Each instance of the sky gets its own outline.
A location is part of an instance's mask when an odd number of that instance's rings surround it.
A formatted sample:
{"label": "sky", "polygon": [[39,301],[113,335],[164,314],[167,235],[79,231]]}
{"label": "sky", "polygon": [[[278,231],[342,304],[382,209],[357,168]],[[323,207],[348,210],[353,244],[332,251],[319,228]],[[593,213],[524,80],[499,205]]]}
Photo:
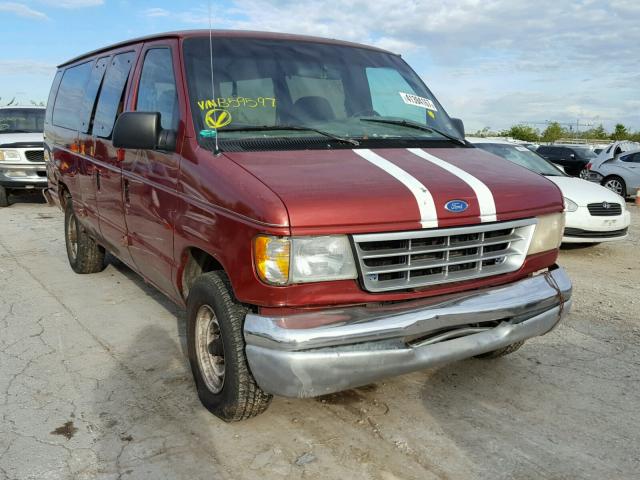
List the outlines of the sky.
{"label": "sky", "polygon": [[[636,131],[640,128],[640,0],[536,0],[439,0],[372,1],[368,0],[211,0],[213,28],[263,30],[305,34],[342,39],[379,46],[400,54],[419,74],[451,116],[462,118],[468,132],[487,127],[498,130],[529,121],[542,130],[546,121],[602,125],[610,131],[618,121]],[[171,0],[28,0],[7,2],[0,0],[0,18],[4,27],[0,52],[0,105],[16,97],[20,103],[46,100],[56,65],[82,53],[126,39],[158,32],[209,27],[208,2]]]}

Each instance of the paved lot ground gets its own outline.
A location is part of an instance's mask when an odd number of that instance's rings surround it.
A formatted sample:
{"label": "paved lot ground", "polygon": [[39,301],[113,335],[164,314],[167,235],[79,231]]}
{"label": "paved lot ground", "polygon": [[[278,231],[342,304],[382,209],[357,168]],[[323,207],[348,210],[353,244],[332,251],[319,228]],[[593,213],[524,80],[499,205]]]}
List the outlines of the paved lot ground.
{"label": "paved lot ground", "polygon": [[321,399],[299,400],[276,399],[265,415],[241,424],[223,424],[198,404],[185,354],[184,314],[115,259],[102,274],[77,276],[68,267],[64,249],[62,214],[55,209],[34,202],[18,203],[0,213],[0,479],[273,479],[292,478],[381,479],[638,479],[640,459],[640,209],[631,205],[633,224],[630,238],[621,243],[563,250],[560,259],[575,281],[575,307],[568,320],[550,335],[531,341],[516,354],[500,360],[469,360]]}

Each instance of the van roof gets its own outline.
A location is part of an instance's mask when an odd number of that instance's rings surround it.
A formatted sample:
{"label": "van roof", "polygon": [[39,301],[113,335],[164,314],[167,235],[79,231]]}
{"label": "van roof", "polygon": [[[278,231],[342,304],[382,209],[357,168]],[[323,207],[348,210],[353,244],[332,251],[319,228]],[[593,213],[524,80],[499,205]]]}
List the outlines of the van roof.
{"label": "van roof", "polygon": [[147,41],[152,41],[165,38],[177,38],[182,39],[196,37],[208,37],[211,32],[213,37],[226,38],[245,38],[279,40],[286,40],[304,42],[319,43],[364,48],[385,53],[393,53],[383,49],[367,45],[339,40],[319,37],[269,32],[237,30],[211,30],[190,30],[160,33],[136,38],[124,41],[101,48],[81,55],[71,59],[59,65],[58,69],[70,65],[79,61],[107,51],[129,45]]}

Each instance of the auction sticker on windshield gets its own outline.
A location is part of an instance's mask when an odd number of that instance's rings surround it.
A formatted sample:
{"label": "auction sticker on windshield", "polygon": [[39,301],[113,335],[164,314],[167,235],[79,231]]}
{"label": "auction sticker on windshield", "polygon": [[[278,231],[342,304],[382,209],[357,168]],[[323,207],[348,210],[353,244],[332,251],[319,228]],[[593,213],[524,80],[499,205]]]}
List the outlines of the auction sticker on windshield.
{"label": "auction sticker on windshield", "polygon": [[408,94],[403,92],[399,92],[399,94],[403,100],[405,104],[411,105],[424,108],[433,111],[437,111],[435,105],[430,99],[411,94]]}

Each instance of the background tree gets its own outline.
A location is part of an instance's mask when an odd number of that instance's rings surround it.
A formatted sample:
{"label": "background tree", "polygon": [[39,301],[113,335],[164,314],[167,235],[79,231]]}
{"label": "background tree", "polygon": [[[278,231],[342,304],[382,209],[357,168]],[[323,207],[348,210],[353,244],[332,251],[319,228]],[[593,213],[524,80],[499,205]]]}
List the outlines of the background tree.
{"label": "background tree", "polygon": [[554,142],[560,139],[568,136],[567,130],[563,128],[560,124],[556,122],[551,122],[547,127],[542,134],[542,141],[547,142]]}
{"label": "background tree", "polygon": [[597,127],[586,130],[582,132],[580,136],[587,139],[609,139],[609,135],[601,123]]}
{"label": "background tree", "polygon": [[503,136],[508,136],[519,140],[531,142],[536,142],[540,140],[540,135],[538,130],[530,126],[520,124],[518,125],[513,125],[510,129],[503,132]]}
{"label": "background tree", "polygon": [[629,139],[630,133],[627,129],[623,124],[618,123],[615,126],[614,132],[611,134],[610,138],[613,140],[624,140]]}

